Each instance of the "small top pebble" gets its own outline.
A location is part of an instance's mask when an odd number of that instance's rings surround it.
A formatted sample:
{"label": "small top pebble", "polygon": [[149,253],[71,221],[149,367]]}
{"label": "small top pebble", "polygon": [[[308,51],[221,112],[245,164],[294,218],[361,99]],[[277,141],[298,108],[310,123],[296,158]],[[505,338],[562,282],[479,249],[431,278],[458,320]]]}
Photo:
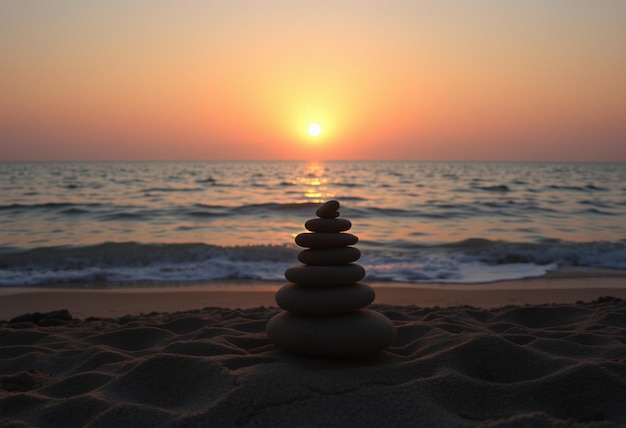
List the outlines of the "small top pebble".
{"label": "small top pebble", "polygon": [[334,200],[329,200],[320,206],[316,211],[316,215],[321,218],[335,218],[339,216],[339,212],[338,212],[340,205],[338,201]]}

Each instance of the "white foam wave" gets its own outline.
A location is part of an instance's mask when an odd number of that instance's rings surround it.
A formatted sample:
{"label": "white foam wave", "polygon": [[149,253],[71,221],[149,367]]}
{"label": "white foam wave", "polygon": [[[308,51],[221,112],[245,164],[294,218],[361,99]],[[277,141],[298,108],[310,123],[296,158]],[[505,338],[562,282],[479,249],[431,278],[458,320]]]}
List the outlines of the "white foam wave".
{"label": "white foam wave", "polygon": [[[28,251],[8,248],[0,249],[0,286],[27,286],[56,283],[94,282],[171,281],[198,281],[228,279],[284,280],[283,273],[287,267],[298,263],[296,257],[299,248],[293,246],[269,245],[225,247],[194,243],[173,244],[105,243],[93,246],[40,248]],[[626,241],[610,242],[570,243],[558,241],[548,241],[539,244],[517,243],[483,240],[466,240],[453,245],[448,244],[434,247],[418,247],[392,250],[384,246],[360,248],[364,256],[357,262],[367,268],[366,280],[407,282],[478,283],[543,276],[549,271],[562,267],[610,268],[626,270]]]}

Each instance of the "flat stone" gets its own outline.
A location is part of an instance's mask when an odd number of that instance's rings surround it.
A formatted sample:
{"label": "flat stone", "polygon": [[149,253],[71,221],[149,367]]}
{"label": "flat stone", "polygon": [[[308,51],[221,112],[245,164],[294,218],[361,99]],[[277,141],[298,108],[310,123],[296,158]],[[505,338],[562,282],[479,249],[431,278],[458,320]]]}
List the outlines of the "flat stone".
{"label": "flat stone", "polygon": [[375,292],[372,287],[364,283],[358,283],[347,285],[320,287],[315,287],[289,283],[280,288],[275,296],[276,302],[281,308],[297,314],[310,315],[325,315],[345,313],[366,307],[374,301],[375,297]]}
{"label": "flat stone", "polygon": [[305,222],[305,228],[310,231],[314,232],[327,233],[334,233],[346,231],[350,229],[352,225],[349,219],[341,219],[315,218],[309,220]]}
{"label": "flat stone", "polygon": [[297,257],[300,262],[309,265],[342,265],[357,261],[360,258],[361,254],[360,250],[354,247],[342,247],[338,248],[306,249],[298,253]]}
{"label": "flat stone", "polygon": [[302,233],[296,236],[295,241],[298,246],[308,248],[332,248],[343,247],[353,245],[358,242],[358,237],[349,233]]}
{"label": "flat stone", "polygon": [[338,211],[340,207],[340,203],[335,200],[329,200],[320,206],[316,211],[316,215],[321,218],[334,218],[340,216]]}
{"label": "flat stone", "polygon": [[361,265],[354,263],[337,266],[316,266],[300,265],[289,267],[284,274],[286,279],[293,283],[320,287],[336,285],[348,285],[360,281],[365,275],[365,270]]}
{"label": "flat stone", "polygon": [[266,326],[266,332],[270,341],[285,351],[316,357],[359,358],[374,356],[394,343],[397,337],[396,329],[392,322],[382,314],[365,309],[361,309],[353,312],[325,317],[301,315],[294,314],[290,312],[283,312],[273,317]]}

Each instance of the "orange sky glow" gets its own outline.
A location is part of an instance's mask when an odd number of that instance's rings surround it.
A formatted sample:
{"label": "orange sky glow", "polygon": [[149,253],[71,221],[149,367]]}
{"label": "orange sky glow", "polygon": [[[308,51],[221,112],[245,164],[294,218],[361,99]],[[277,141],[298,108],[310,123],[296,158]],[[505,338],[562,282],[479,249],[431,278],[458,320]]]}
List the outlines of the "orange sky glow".
{"label": "orange sky glow", "polygon": [[[626,161],[626,2],[569,0],[509,2],[488,1],[388,2],[191,1],[128,1],[92,2],[61,0],[53,2],[8,1],[0,2],[0,161],[25,160],[375,159],[458,160]],[[315,138],[307,133],[310,123],[319,123],[323,132]]]}

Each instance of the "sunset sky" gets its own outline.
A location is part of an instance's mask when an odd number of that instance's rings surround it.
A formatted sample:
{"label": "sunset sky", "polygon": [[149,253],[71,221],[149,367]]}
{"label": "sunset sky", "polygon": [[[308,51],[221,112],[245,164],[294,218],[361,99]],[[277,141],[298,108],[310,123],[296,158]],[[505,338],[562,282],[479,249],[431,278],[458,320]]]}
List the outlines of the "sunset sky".
{"label": "sunset sky", "polygon": [[[352,159],[610,161],[626,161],[626,0],[435,1],[242,1],[163,1],[5,0],[0,2],[0,160]],[[314,138],[307,131],[311,124],[318,123],[322,132]]]}

